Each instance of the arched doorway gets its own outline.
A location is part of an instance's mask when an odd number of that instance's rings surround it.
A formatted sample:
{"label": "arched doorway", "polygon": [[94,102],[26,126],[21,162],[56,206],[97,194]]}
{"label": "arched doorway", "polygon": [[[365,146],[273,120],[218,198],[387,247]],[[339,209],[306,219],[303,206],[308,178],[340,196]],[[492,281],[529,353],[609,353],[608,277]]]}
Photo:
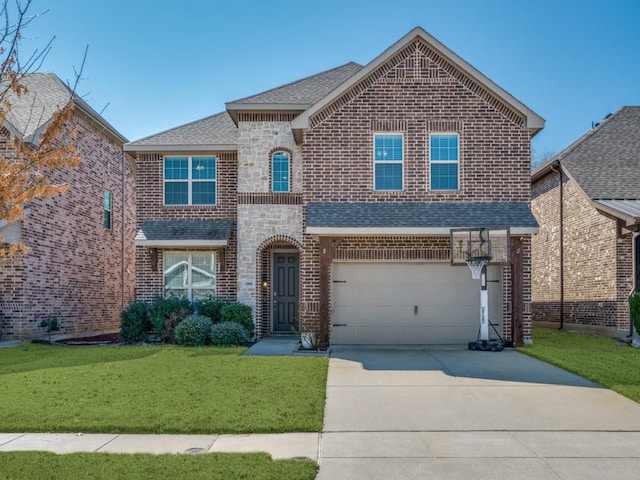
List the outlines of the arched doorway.
{"label": "arched doorway", "polygon": [[279,235],[267,239],[258,247],[256,257],[256,284],[257,288],[256,303],[256,334],[258,338],[271,335],[288,335],[297,334],[299,330],[298,316],[299,312],[300,290],[300,259],[301,245],[295,238]]}

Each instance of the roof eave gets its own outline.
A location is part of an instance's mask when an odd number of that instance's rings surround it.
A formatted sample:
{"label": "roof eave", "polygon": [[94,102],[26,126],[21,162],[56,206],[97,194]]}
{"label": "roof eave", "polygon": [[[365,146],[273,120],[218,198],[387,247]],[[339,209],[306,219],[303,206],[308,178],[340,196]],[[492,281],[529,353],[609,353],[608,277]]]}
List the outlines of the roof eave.
{"label": "roof eave", "polygon": [[285,104],[273,103],[246,103],[230,102],[226,104],[226,109],[229,114],[236,125],[238,124],[238,114],[241,112],[258,112],[262,113],[271,112],[275,112],[298,113],[303,112],[312,106],[307,103],[302,104],[298,103],[289,103]]}
{"label": "roof eave", "polygon": [[199,240],[195,239],[187,240],[174,240],[168,239],[158,240],[136,239],[134,244],[137,246],[143,246],[148,248],[173,247],[224,247],[228,245],[228,241],[226,239],[220,240]]}
{"label": "roof eave", "polygon": [[[438,235],[449,235],[453,227],[439,226],[441,227],[343,227],[321,226],[306,226],[306,233],[310,235],[327,236],[359,236],[382,235],[407,235],[411,236]],[[537,234],[540,227],[528,226],[510,226],[510,235],[520,235]]]}
{"label": "roof eave", "polygon": [[460,57],[420,27],[416,27],[408,33],[346,81],[317,102],[292,122],[292,129],[305,129],[309,127],[309,118],[359,82],[416,38],[420,38],[475,80],[517,111],[524,115],[526,120],[525,124],[532,137],[544,128],[545,120]]}
{"label": "roof eave", "polygon": [[124,144],[123,148],[125,152],[140,153],[151,153],[174,152],[211,152],[234,151],[238,150],[238,144],[206,144],[196,145],[192,144],[176,145],[163,144],[151,145],[137,145],[134,143]]}
{"label": "roof eave", "polygon": [[596,200],[590,200],[592,206],[598,210],[602,211],[611,215],[625,222],[627,228],[640,224],[640,218],[630,215],[624,213],[612,207],[604,205]]}

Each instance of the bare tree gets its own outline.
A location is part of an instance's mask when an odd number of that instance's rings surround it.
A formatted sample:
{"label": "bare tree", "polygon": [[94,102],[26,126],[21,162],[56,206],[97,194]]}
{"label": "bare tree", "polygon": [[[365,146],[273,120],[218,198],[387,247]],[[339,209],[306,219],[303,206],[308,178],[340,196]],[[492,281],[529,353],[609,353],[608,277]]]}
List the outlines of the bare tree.
{"label": "bare tree", "polygon": [[[26,76],[39,70],[51,47],[53,38],[41,49],[35,49],[26,55],[21,54],[24,29],[42,14],[30,14],[32,0],[4,0],[0,5],[0,34],[0,139],[5,145],[0,154],[0,225],[22,221],[25,217],[25,206],[38,197],[47,197],[66,192],[67,185],[52,182],[52,175],[57,170],[76,167],[81,159],[74,141],[75,132],[67,126],[73,114],[73,87],[68,104],[60,107],[50,119],[35,119],[46,121],[46,125],[37,138],[26,137],[19,132],[11,132],[9,119],[12,108],[23,100],[28,91],[23,82]],[[9,256],[26,251],[26,247],[19,243],[5,245],[0,231],[0,257]],[[76,72],[76,84],[81,75]]]}
{"label": "bare tree", "polygon": [[541,166],[546,163],[550,160],[555,156],[555,152],[548,150],[542,150],[532,149],[531,156],[531,170],[532,172],[536,170]]}

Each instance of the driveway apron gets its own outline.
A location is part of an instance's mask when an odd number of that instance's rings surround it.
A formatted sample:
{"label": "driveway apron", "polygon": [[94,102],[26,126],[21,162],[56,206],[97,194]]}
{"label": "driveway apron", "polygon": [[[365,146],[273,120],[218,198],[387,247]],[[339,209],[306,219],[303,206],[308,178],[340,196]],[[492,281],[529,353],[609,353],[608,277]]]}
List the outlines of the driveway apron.
{"label": "driveway apron", "polygon": [[466,479],[471,478],[568,479],[635,478],[640,470],[640,405],[618,394],[570,373],[511,350],[500,352],[474,352],[457,348],[399,348],[335,347],[330,358],[319,480],[338,478],[361,479]]}

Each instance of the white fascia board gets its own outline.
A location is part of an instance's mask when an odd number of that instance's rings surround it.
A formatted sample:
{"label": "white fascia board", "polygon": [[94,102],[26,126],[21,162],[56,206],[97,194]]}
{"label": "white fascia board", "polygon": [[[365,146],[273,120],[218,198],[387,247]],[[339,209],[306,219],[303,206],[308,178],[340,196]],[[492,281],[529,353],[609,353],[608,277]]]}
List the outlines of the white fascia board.
{"label": "white fascia board", "polygon": [[[326,236],[361,236],[384,235],[408,235],[412,236],[425,235],[449,235],[453,227],[306,227],[306,233],[311,235]],[[510,227],[510,231],[511,235],[523,235],[538,234],[539,228],[537,227]]]}
{"label": "white fascia board", "polygon": [[539,227],[510,227],[510,232],[511,236],[518,235],[537,235],[539,232]]}
{"label": "white fascia board", "polygon": [[223,247],[228,245],[228,240],[135,240],[136,246],[142,246],[150,248],[159,247]]}
{"label": "white fascia board", "polygon": [[237,151],[238,147],[237,144],[220,144],[198,145],[145,145],[125,144],[122,149],[126,152],[152,152],[156,153],[169,152],[210,152],[233,151]]}

